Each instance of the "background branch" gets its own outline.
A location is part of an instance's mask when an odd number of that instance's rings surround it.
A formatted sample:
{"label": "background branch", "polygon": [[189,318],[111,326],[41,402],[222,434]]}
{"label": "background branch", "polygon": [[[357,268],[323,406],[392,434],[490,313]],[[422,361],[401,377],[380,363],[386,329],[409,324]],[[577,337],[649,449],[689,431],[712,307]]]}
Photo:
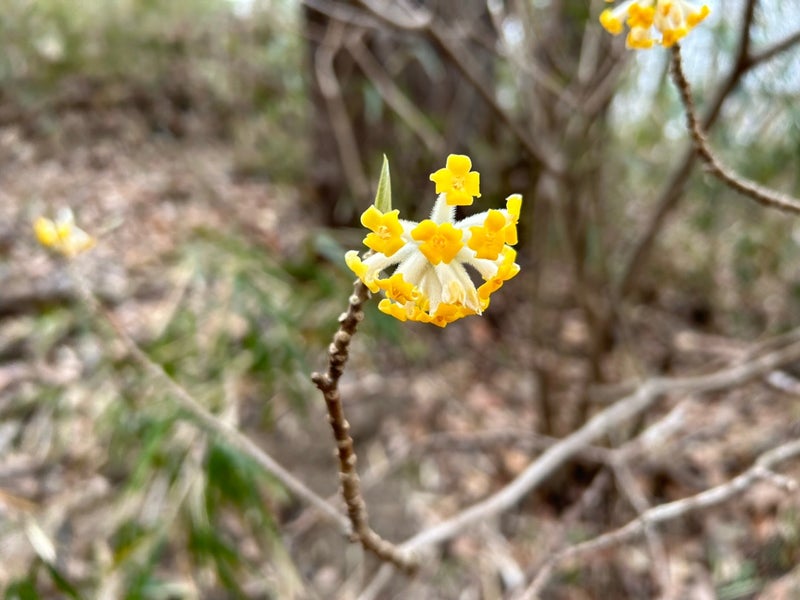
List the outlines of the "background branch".
{"label": "background branch", "polygon": [[647,410],[663,395],[675,393],[704,393],[730,388],[771,372],[781,366],[800,358],[800,344],[792,344],[780,350],[732,367],[707,375],[683,378],[655,378],[645,381],[631,394],[594,416],[584,425],[546,450],[514,480],[495,494],[437,525],[422,531],[402,544],[402,549],[415,550],[434,545],[450,539],[478,522],[492,517],[512,507],[562,465],[592,443],[623,423]]}
{"label": "background branch", "polygon": [[[654,378],[644,381],[631,393],[597,414],[579,429],[551,445],[518,476],[496,493],[436,525],[422,530],[399,546],[402,551],[420,552],[452,539],[477,524],[493,518],[510,509],[571,459],[585,451],[592,443],[616,430],[623,424],[647,411],[662,397],[672,394],[701,394],[733,388],[756,378],[764,376],[785,365],[800,359],[800,345],[791,335],[781,338],[789,343],[782,348],[706,375],[677,378]],[[358,600],[370,600],[376,598],[391,578],[392,570],[388,565],[380,569]],[[630,448],[624,447],[624,457],[629,457]],[[658,511],[658,507],[644,512]]]}
{"label": "background branch", "polygon": [[[674,169],[662,188],[654,203],[655,207],[648,218],[643,230],[636,240],[619,276],[616,295],[620,298],[626,297],[635,290],[639,277],[667,217],[677,206],[683,194],[685,186],[692,171],[695,158],[694,148],[690,146],[682,151]],[[792,35],[757,54],[750,56],[750,30],[754,13],[754,1],[748,0],[741,25],[735,61],[728,75],[712,94],[705,113],[700,120],[703,131],[711,129],[716,122],[722,106],[737,86],[745,74],[760,64],[791,48],[800,41],[800,32]]]}
{"label": "background branch", "polygon": [[359,147],[347,111],[341,88],[334,67],[334,61],[337,53],[342,47],[346,30],[346,24],[334,20],[328,29],[314,57],[315,71],[319,88],[329,113],[330,123],[337,145],[342,168],[351,191],[356,198],[366,202],[368,195],[369,187],[360,156]]}
{"label": "background branch", "polygon": [[694,104],[689,83],[685,76],[682,66],[681,53],[679,44],[675,44],[672,49],[672,67],[671,72],[685,110],[689,130],[697,153],[705,164],[709,172],[731,188],[752,199],[763,206],[800,215],[800,201],[789,196],[775,191],[739,176],[736,172],[724,165],[716,156],[711,149],[705,134],[696,116]]}
{"label": "background branch", "polygon": [[629,541],[646,532],[648,527],[680,518],[692,512],[706,509],[728,501],[746,491],[756,483],[765,479],[765,473],[781,463],[800,455],[800,439],[781,445],[761,455],[751,467],[730,481],[706,490],[695,495],[648,509],[637,518],[621,528],[568,548],[560,552],[544,565],[528,589],[518,600],[531,600],[537,598],[557,567],[568,560],[581,558],[590,555],[596,555],[603,550]]}
{"label": "background branch", "polygon": [[347,536],[351,533],[350,523],[337,509],[309,488],[252,441],[232,425],[218,418],[201,404],[187,391],[170,377],[163,368],[148,357],[118,321],[114,315],[104,308],[92,292],[88,282],[74,265],[69,263],[68,267],[75,284],[75,288],[80,298],[91,314],[108,323],[122,342],[131,358],[152,377],[166,386],[175,402],[206,432],[218,436],[228,445],[250,458],[297,497],[312,506],[329,521],[335,523]]}
{"label": "background branch", "polygon": [[346,45],[357,64],[373,84],[378,92],[387,104],[403,119],[410,129],[414,132],[433,154],[445,154],[445,140],[428,121],[425,115],[413,105],[394,82],[381,64],[364,44],[361,32],[357,32],[347,38]]}

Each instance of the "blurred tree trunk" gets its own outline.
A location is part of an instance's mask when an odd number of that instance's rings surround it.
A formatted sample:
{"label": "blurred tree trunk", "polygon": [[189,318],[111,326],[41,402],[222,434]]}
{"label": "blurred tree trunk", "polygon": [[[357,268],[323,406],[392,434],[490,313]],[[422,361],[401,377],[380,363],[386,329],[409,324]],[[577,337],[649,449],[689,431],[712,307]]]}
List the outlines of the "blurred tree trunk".
{"label": "blurred tree trunk", "polygon": [[[346,27],[345,36],[356,34],[396,86],[444,139],[446,152],[470,153],[475,147],[488,148],[495,134],[491,111],[452,61],[425,32],[403,31],[389,28],[360,30],[353,24],[345,25],[306,5],[303,12],[308,42],[308,66],[312,117],[310,183],[316,203],[328,225],[350,224],[369,199],[361,198],[363,191],[355,189],[343,162],[348,159],[357,162],[362,173],[376,174],[383,152],[389,156],[393,173],[400,174],[410,183],[397,186],[404,199],[413,190],[423,190],[429,174],[443,164],[445,156],[435,155],[382,99],[372,82],[360,70],[345,46],[335,52],[333,70],[346,110],[347,126],[357,144],[358,156],[342,157],[330,108],[317,76],[322,42],[332,27]],[[428,0],[418,3],[422,8],[432,11],[437,22],[459,37],[468,53],[463,59],[480,70],[487,85],[493,86],[495,56],[489,49],[496,39],[485,3],[481,0]],[[414,211],[417,197],[423,205],[424,195],[413,192],[413,202],[403,203],[403,209]],[[351,0],[340,0],[336,5],[358,9],[358,3]]]}
{"label": "blurred tree trunk", "polygon": [[[350,222],[352,210],[340,205],[348,186],[341,160],[327,101],[320,84],[318,74],[318,63],[323,42],[333,21],[328,15],[304,4],[304,22],[308,47],[309,96],[311,103],[311,149],[308,173],[314,204],[321,212],[325,224],[334,225]],[[360,91],[366,81],[356,69],[352,57],[338,50],[333,57],[333,69],[342,91],[343,99],[350,115],[363,115]],[[338,4],[357,5],[354,0],[341,0]],[[359,133],[354,118],[351,122],[357,140]]]}

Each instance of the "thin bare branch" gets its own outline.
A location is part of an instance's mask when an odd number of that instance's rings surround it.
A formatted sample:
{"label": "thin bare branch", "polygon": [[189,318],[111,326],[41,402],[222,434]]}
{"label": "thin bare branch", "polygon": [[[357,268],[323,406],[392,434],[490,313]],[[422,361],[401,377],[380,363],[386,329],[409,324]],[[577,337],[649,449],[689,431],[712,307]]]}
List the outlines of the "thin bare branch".
{"label": "thin bare branch", "polygon": [[365,28],[378,29],[381,25],[379,20],[359,9],[353,7],[344,3],[330,0],[301,0],[303,5],[324,14],[330,18],[344,24]]}
{"label": "thin bare branch", "polygon": [[493,517],[511,508],[559,468],[594,442],[651,407],[664,395],[676,393],[702,393],[731,388],[768,373],[783,365],[800,358],[800,344],[794,344],[746,363],[727,368],[708,375],[683,378],[655,378],[645,381],[632,393],[594,416],[580,428],[547,449],[515,479],[498,492],[437,525],[422,531],[405,542],[400,547],[406,550],[417,550],[449,540],[480,521]]}
{"label": "thin bare branch", "polygon": [[428,27],[428,33],[444,53],[480,95],[492,111],[517,139],[530,154],[549,171],[555,174],[560,174],[564,172],[563,159],[556,153],[554,148],[548,149],[543,147],[514,119],[512,115],[499,104],[493,90],[486,83],[481,75],[474,66],[475,62],[467,58],[468,52],[454,37],[441,31],[442,25]]}
{"label": "thin bare branch", "polygon": [[358,597],[357,600],[377,600],[384,588],[390,581],[394,573],[390,564],[384,564],[378,571],[372,579],[367,585]]}
{"label": "thin bare branch", "polygon": [[272,476],[297,497],[317,509],[327,520],[336,524],[348,536],[351,531],[349,521],[333,506],[299,480],[262,449],[231,424],[220,419],[201,404],[187,391],[170,377],[160,365],[156,363],[146,355],[112,313],[106,310],[94,295],[88,283],[77,268],[71,267],[70,272],[75,282],[75,288],[80,298],[93,315],[105,320],[118,336],[128,353],[140,367],[156,380],[163,383],[179,407],[191,416],[194,421],[207,433],[219,436],[224,442],[256,462],[264,471]]}
{"label": "thin bare branch", "polygon": [[[655,207],[639,237],[635,242],[618,280],[616,295],[621,298],[627,296],[633,291],[657,237],[668,215],[674,210],[682,196],[686,182],[693,169],[695,157],[695,150],[690,146],[684,150],[654,203]],[[737,50],[737,58],[728,75],[716,88],[700,121],[703,130],[708,131],[715,123],[720,113],[722,106],[746,73],[756,66],[791,48],[800,41],[800,31],[762,51],[751,56],[741,54],[741,50]],[[751,22],[746,15],[753,16],[746,8],[740,32],[739,48],[749,48],[749,35]]]}
{"label": "thin bare branch", "polygon": [[430,12],[419,6],[413,7],[404,0],[390,2],[386,2],[382,0],[360,0],[360,4],[370,11],[373,15],[392,27],[403,30],[422,30],[428,28],[433,20],[433,16]]}
{"label": "thin bare branch", "polygon": [[350,426],[345,417],[338,384],[349,356],[349,345],[352,337],[356,332],[358,325],[364,318],[363,304],[369,297],[369,289],[360,281],[355,281],[353,294],[349,299],[348,310],[339,317],[340,326],[329,348],[328,370],[324,373],[313,373],[311,379],[323,394],[328,412],[328,417],[336,443],[342,493],[353,528],[353,539],[360,542],[364,548],[372,552],[382,560],[389,562],[405,572],[412,573],[418,566],[415,556],[409,551],[403,550],[379,536],[370,526],[365,502],[361,490],[360,480],[356,467],[357,459],[352,438],[349,433]]}
{"label": "thin bare branch", "polygon": [[422,141],[433,154],[441,154],[445,152],[445,140],[434,128],[422,112],[417,109],[394,82],[363,42],[362,35],[358,34],[349,37],[345,45],[363,72],[371,81],[383,99]]}
{"label": "thin bare branch", "polygon": [[366,200],[369,188],[360,157],[357,140],[353,131],[337,76],[334,67],[334,58],[342,46],[346,25],[335,20],[330,24],[314,58],[315,71],[320,91],[326,103],[343,170],[352,193],[359,199]]}
{"label": "thin bare branch", "polygon": [[[542,147],[498,102],[493,90],[484,80],[482,76],[474,67],[475,61],[469,59],[469,53],[453,32],[447,31],[443,23],[435,21],[429,12],[409,7],[405,2],[401,3],[371,0],[361,0],[361,4],[388,24],[402,30],[425,32],[439,47],[452,63],[475,89],[502,123],[507,127],[529,153],[550,172],[558,174],[564,172],[563,160],[554,150]],[[398,9],[406,12],[410,17],[403,18],[396,15]]]}
{"label": "thin bare branch", "polygon": [[[591,444],[652,407],[661,397],[671,394],[697,394],[730,389],[767,374],[800,358],[800,343],[789,337],[792,342],[772,352],[706,375],[681,378],[654,378],[642,382],[634,391],[594,416],[582,427],[549,447],[515,479],[496,493],[436,525],[421,531],[399,546],[401,550],[418,552],[449,540],[477,524],[507,511],[543,482],[553,473],[571,459],[586,451]],[[370,600],[376,598],[392,576],[392,567],[385,564],[362,593],[358,600]],[[626,460],[633,449],[623,445],[620,451]]]}
{"label": "thin bare branch", "polygon": [[789,49],[800,42],[800,31],[788,36],[783,40],[750,56],[747,61],[748,68],[752,68],[762,63],[767,61]]}
{"label": "thin bare branch", "polygon": [[[670,599],[673,595],[671,580],[671,575],[666,545],[656,529],[650,524],[645,524],[643,531],[650,555],[651,565],[656,573],[663,597]],[[612,470],[619,486],[625,496],[640,518],[651,508],[647,499],[637,483],[625,459],[611,460]]]}
{"label": "thin bare branch", "polygon": [[723,164],[713,152],[697,118],[694,104],[689,83],[683,70],[681,57],[680,46],[676,43],[672,49],[672,65],[671,74],[678,90],[685,110],[689,129],[696,151],[705,164],[709,172],[733,189],[754,200],[763,206],[800,215],[800,201],[790,196],[776,191],[744,178]]}
{"label": "thin bare branch", "polygon": [[746,63],[750,54],[751,40],[751,28],[754,20],[755,10],[758,0],[746,0],[742,21],[738,38],[739,43],[735,57],[735,64],[741,66]]}
{"label": "thin bare branch", "polygon": [[[538,62],[530,60],[530,53],[527,46],[516,48],[509,42],[505,24],[508,14],[503,6],[499,3],[486,1],[487,10],[499,43],[494,43],[494,40],[487,40],[480,36],[473,37],[486,50],[508,61],[519,73],[529,76],[532,83],[550,92],[572,110],[579,111],[584,110],[581,102],[568,91],[555,75],[549,72]],[[530,15],[518,11],[515,18],[530,20]],[[525,31],[530,31],[530,23],[527,22]]]}
{"label": "thin bare branch", "polygon": [[635,539],[643,533],[647,527],[674,520],[693,512],[713,507],[737,497],[758,482],[764,479],[766,473],[779,464],[800,455],[800,439],[781,445],[765,453],[758,458],[754,465],[733,479],[725,483],[711,488],[692,496],[651,508],[623,527],[563,550],[547,561],[529,587],[519,600],[532,600],[537,598],[558,566],[570,559],[575,559],[590,555],[596,555],[601,551]]}

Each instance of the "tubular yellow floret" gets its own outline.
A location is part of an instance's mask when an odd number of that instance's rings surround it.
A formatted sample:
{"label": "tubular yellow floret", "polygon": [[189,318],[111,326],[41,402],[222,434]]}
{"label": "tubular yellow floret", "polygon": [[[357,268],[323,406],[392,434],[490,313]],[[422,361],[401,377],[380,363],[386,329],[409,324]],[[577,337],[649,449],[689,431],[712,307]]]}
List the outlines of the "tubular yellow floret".
{"label": "tubular yellow floret", "polygon": [[649,28],[653,25],[655,13],[655,8],[650,6],[643,7],[635,3],[630,6],[628,10],[628,15],[627,24],[630,28],[639,27]]}
{"label": "tubular yellow floret", "polygon": [[615,15],[613,9],[605,9],[600,16],[600,22],[604,29],[613,35],[619,35],[623,30],[623,21]]}
{"label": "tubular yellow floret", "polygon": [[362,215],[361,220],[363,226],[373,231],[364,238],[364,244],[372,250],[391,256],[404,245],[401,236],[403,229],[398,217],[400,211],[394,210],[384,214],[379,211],[376,207],[371,205]]}
{"label": "tubular yellow floret", "polygon": [[379,303],[378,307],[380,311],[392,316],[401,321],[404,322],[408,319],[407,311],[399,304],[395,303],[388,299],[384,298]]}
{"label": "tubular yellow floret", "polygon": [[421,242],[419,249],[434,266],[442,262],[446,264],[451,262],[463,246],[462,242],[463,232],[457,229],[450,223],[446,223],[439,225],[429,219],[420,223],[411,233],[411,237],[415,240]]}
{"label": "tubular yellow floret", "polygon": [[497,259],[506,241],[506,236],[505,232],[507,221],[503,213],[497,210],[489,210],[483,225],[478,227],[470,227],[471,236],[468,242],[468,247],[475,251],[477,258],[493,260]]}
{"label": "tubular yellow floret", "polygon": [[689,27],[690,28],[694,28],[701,22],[709,15],[710,11],[709,7],[707,5],[703,5],[699,10],[691,13],[686,17],[686,21]]}
{"label": "tubular yellow floret", "polygon": [[471,167],[471,160],[468,156],[450,154],[447,159],[446,166],[430,175],[430,179],[436,184],[435,190],[437,194],[445,194],[447,204],[451,206],[467,206],[473,204],[473,197],[480,197],[479,186],[479,173],[470,171]]}
{"label": "tubular yellow floret", "polygon": [[58,243],[59,237],[58,230],[54,222],[44,217],[40,216],[34,221],[34,230],[37,238],[40,244],[46,247],[53,247]]}
{"label": "tubular yellow floret", "polygon": [[360,258],[357,251],[352,250],[345,253],[345,261],[347,265],[369,289],[373,293],[378,292],[380,288],[373,277],[369,277],[369,270],[367,265]]}

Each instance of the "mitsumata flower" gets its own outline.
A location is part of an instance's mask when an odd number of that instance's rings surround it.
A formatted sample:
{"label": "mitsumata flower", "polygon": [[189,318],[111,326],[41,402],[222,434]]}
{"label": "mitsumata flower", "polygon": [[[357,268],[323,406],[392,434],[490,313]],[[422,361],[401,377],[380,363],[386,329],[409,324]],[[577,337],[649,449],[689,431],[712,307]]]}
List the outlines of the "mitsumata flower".
{"label": "mitsumata flower", "polygon": [[37,218],[33,225],[36,236],[40,244],[53,250],[58,253],[70,258],[84,251],[89,249],[95,245],[95,239],[87,233],[75,225],[74,216],[71,210],[67,208],[59,211],[55,220],[42,217]]}
{"label": "mitsumata flower", "polygon": [[449,155],[446,162],[446,167],[440,169],[430,175],[430,179],[436,184],[436,194],[445,193],[448,205],[457,205],[468,206],[472,204],[474,197],[480,197],[479,188],[479,173],[470,171],[471,167],[471,161],[469,157],[461,155]]}
{"label": "mitsumata flower", "polygon": [[[372,205],[361,216],[361,223],[371,231],[364,239],[364,244],[373,251],[362,259],[355,250],[345,253],[346,264],[374,294],[381,290],[386,297],[379,304],[379,310],[402,321],[410,320],[431,323],[442,327],[464,316],[479,314],[488,307],[491,294],[519,272],[519,266],[515,263],[516,251],[510,246],[517,243],[517,228],[522,198],[518,193],[507,197],[505,209],[487,211],[459,220],[455,219],[455,207],[471,205],[474,197],[479,197],[479,173],[470,171],[472,163],[467,156],[449,155],[446,167],[431,174],[438,196],[429,219],[418,222],[400,220],[397,209],[384,213]],[[466,266],[484,281],[480,286],[476,286]],[[393,267],[392,275],[386,276],[384,272]]]}
{"label": "mitsumata flower", "polygon": [[[699,7],[683,0],[627,0],[614,8],[604,10],[600,16],[600,23],[606,30],[614,35],[618,35],[624,31],[623,22],[629,29],[626,41],[627,48],[642,49],[650,48],[657,42],[666,47],[670,47],[684,37],[703,20],[708,16],[710,9],[706,4]],[[653,29],[660,33],[661,40],[652,37]]]}

